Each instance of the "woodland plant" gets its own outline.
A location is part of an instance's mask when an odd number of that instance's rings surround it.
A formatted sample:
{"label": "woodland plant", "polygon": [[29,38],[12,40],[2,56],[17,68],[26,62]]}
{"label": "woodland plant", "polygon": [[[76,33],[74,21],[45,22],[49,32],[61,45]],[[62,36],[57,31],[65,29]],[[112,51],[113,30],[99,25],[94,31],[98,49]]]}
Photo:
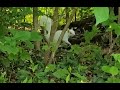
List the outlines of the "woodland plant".
{"label": "woodland plant", "polygon": [[[36,30],[33,30],[37,28],[37,27],[36,23],[39,23],[38,22],[34,22],[34,29],[32,30],[32,12],[33,8],[21,7],[23,8],[3,8],[1,7],[0,17],[2,21],[0,23],[0,82],[3,83],[119,83],[120,81],[120,56],[119,52],[120,51],[115,48],[119,48],[119,37],[120,33],[119,29],[120,29],[119,23],[115,22],[116,18],[118,17],[114,15],[113,10],[108,8],[109,7],[99,7],[85,8],[84,6],[84,9],[79,7],[73,8],[68,7],[66,10],[69,10],[70,10],[75,13],[75,11],[78,19],[79,13],[79,12],[83,14],[81,14],[81,19],[85,19],[83,18],[88,16],[86,15],[91,15],[91,14],[95,16],[96,21],[95,25],[91,26],[93,30],[86,31],[83,35],[84,42],[82,42],[79,44],[73,44],[70,46],[63,44],[60,43],[61,39],[62,40],[61,36],[62,34],[63,37],[65,32],[69,26],[70,22],[72,21],[73,13],[71,15],[69,19],[67,16],[66,25],[60,36],[60,38],[57,43],[57,48],[56,48],[54,43],[51,43],[47,44],[44,40],[44,35]],[[99,42],[98,40],[98,44],[92,42],[92,39],[102,32],[100,28],[97,27],[101,24],[105,27],[105,29],[104,34],[108,33],[108,37],[109,43],[108,50],[106,49],[106,53],[103,53],[104,49],[103,46],[104,42],[100,43]],[[55,62],[53,63],[48,63],[47,66],[45,62],[44,62],[46,57],[44,55],[49,49],[52,54],[54,54],[54,58]],[[54,8],[54,13],[56,17],[53,17],[53,21],[53,25],[56,24],[55,26],[52,26],[52,29],[57,28],[57,23],[54,22],[54,21],[58,16],[58,12],[63,14],[64,10],[64,8]],[[38,13],[42,16],[45,12],[46,8],[38,8]],[[39,51],[34,48],[36,47],[34,42],[40,42]],[[48,7],[49,14],[52,15],[53,13],[53,9],[49,8]],[[64,23],[65,19],[61,19],[60,18],[59,23]],[[103,34],[101,41],[105,39]],[[57,30],[53,30],[51,34],[56,34],[53,31]],[[68,11],[66,12],[68,16],[70,16],[69,15]],[[34,15],[34,20],[36,15]],[[31,30],[27,30],[30,28]],[[112,36],[115,35],[115,37]],[[52,39],[49,40],[52,41]]]}

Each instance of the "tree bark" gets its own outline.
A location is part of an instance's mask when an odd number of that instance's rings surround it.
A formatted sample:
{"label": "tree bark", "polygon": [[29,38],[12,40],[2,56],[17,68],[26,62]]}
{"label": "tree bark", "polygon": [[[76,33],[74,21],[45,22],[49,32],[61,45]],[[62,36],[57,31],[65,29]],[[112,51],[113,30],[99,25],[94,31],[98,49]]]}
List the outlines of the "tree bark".
{"label": "tree bark", "polygon": [[67,7],[65,8],[66,12],[66,24],[68,22],[69,16],[69,8]]}
{"label": "tree bark", "polygon": [[64,35],[67,30],[68,26],[69,28],[70,23],[73,18],[73,16],[74,16],[77,9],[78,8],[74,7],[72,12],[69,18],[67,23],[64,28],[60,36],[60,37],[57,42],[55,49],[52,53],[50,58],[49,63],[52,63],[54,61],[54,57],[57,50],[59,46]]}
{"label": "tree bark", "polygon": [[44,59],[45,61],[46,66],[47,65],[49,60],[51,51],[50,50],[50,44],[53,40],[53,38],[58,26],[58,11],[59,7],[55,7],[54,10],[53,23],[53,24],[51,28],[50,36],[48,44],[49,48],[45,53]]}
{"label": "tree bark", "polygon": [[59,7],[55,7],[53,19],[53,24],[51,28],[50,37],[50,42],[54,41],[53,40],[53,38],[58,26],[58,11]]}
{"label": "tree bark", "polygon": [[[37,15],[38,11],[38,7],[33,7],[33,30],[37,32],[38,28],[38,13]],[[37,41],[35,43],[35,48],[36,50],[40,50],[40,43],[41,42]]]}
{"label": "tree bark", "polygon": [[118,7],[118,22],[120,25],[120,7]]}

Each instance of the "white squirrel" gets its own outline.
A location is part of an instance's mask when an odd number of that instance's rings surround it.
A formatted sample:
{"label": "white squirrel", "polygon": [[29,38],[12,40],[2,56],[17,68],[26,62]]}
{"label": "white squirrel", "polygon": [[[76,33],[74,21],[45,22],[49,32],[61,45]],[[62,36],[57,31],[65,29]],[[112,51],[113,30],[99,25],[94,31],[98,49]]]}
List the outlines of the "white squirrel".
{"label": "white squirrel", "polygon": [[[68,29],[65,33],[63,37],[62,41],[70,45],[72,44],[68,41],[69,37],[73,37],[75,35],[75,31],[72,29]],[[55,43],[57,43],[58,40],[62,32],[62,30],[58,30],[58,32],[57,30],[54,36],[53,41]],[[45,36],[47,40],[48,41],[49,41],[50,33],[49,33],[46,35]]]}
{"label": "white squirrel", "polygon": [[41,16],[39,24],[40,24],[40,26],[44,31],[44,35],[48,34],[49,32],[50,34],[52,23],[53,25],[53,20],[50,18],[44,15],[42,16]]}
{"label": "white squirrel", "polygon": [[[75,31],[72,29],[68,29],[65,33],[63,37],[62,41],[70,45],[72,44],[68,41],[69,37],[73,37],[75,35]],[[53,41],[56,43],[58,40],[62,32],[62,30],[57,30],[59,31],[55,31],[57,32],[55,33]]]}
{"label": "white squirrel", "polygon": [[[41,27],[44,31],[45,29],[44,34],[44,35],[48,43],[49,39],[51,30],[52,23],[53,25],[53,20],[50,18],[44,15],[42,17],[41,15],[40,24]],[[73,28],[69,29],[65,32],[63,39],[62,40],[62,41],[70,45],[72,44],[68,41],[68,38],[74,36],[75,34],[75,30],[74,32]],[[54,36],[53,41],[56,43],[58,40],[62,32],[62,30],[57,30],[59,31],[56,31]]]}

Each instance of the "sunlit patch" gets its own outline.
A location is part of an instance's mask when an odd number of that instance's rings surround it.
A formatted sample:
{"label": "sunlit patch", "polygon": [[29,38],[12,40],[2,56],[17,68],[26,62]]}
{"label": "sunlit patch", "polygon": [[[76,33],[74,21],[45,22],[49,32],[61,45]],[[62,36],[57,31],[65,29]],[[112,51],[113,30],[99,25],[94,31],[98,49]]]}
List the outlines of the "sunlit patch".
{"label": "sunlit patch", "polygon": [[47,65],[46,68],[49,68]]}
{"label": "sunlit patch", "polygon": [[112,28],[111,24],[109,27],[110,28]]}
{"label": "sunlit patch", "polygon": [[26,22],[31,23],[33,22],[33,16],[34,15],[30,14],[25,16]]}

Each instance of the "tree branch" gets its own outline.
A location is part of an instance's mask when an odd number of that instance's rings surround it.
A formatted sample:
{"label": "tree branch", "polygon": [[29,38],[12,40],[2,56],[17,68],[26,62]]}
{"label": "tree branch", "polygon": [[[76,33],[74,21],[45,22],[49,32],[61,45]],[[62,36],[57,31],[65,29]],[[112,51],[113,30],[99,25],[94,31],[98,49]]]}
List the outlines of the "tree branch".
{"label": "tree branch", "polygon": [[73,16],[74,16],[77,9],[78,8],[74,7],[72,13],[69,18],[67,23],[64,28],[57,42],[55,49],[52,53],[50,58],[49,63],[52,63],[53,60],[56,52],[60,44],[63,37],[64,37],[65,31],[66,33],[68,26],[69,28],[70,23],[73,18]]}
{"label": "tree branch", "polygon": [[[38,7],[33,7],[33,30],[37,32],[38,28],[38,16],[37,11],[38,13]],[[41,42],[37,41],[36,40],[35,45],[36,50],[40,50],[40,43]]]}
{"label": "tree branch", "polygon": [[59,7],[55,7],[53,19],[53,26],[52,24],[50,35],[49,42],[52,42],[53,40],[53,38],[58,26],[58,11]]}

